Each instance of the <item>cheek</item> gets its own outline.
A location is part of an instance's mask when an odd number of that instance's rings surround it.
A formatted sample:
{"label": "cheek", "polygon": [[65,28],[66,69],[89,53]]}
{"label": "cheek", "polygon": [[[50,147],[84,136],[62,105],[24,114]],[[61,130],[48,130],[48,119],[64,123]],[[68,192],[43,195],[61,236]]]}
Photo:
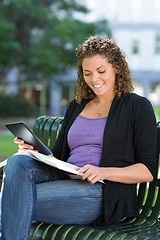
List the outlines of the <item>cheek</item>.
{"label": "cheek", "polygon": [[87,85],[91,85],[90,80],[89,79],[84,77],[84,81]]}

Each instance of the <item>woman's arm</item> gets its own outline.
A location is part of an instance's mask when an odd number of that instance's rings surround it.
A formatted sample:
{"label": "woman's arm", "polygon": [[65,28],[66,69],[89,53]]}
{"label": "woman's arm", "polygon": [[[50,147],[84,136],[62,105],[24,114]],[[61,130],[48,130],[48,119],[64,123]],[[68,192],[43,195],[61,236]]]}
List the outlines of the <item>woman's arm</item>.
{"label": "woman's arm", "polygon": [[145,165],[140,163],[138,163],[130,166],[118,168],[119,167],[96,167],[92,165],[88,164],[81,168],[77,168],[78,172],[78,176],[79,175],[83,173],[82,180],[84,180],[86,179],[92,184],[100,180],[106,180],[110,181],[123,183],[128,184],[133,184],[143,182],[149,182],[153,181],[153,177],[151,173]]}
{"label": "woman's arm", "polygon": [[133,164],[133,165],[121,168],[110,168],[110,175],[108,176],[108,180],[124,183],[130,184],[144,182],[149,182],[153,181],[153,177],[151,173],[147,167],[143,164],[139,163],[135,164]]}

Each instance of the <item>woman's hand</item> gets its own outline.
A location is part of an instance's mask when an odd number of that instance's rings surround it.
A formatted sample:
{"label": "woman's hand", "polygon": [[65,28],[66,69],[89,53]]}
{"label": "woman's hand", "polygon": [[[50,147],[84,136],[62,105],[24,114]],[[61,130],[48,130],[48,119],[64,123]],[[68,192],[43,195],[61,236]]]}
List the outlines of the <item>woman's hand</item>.
{"label": "woman's hand", "polygon": [[35,148],[31,145],[25,143],[22,139],[16,138],[15,137],[14,142],[20,145],[17,146],[19,147],[18,152],[24,152],[29,149],[32,150],[36,151],[37,153],[38,151],[33,149]]}
{"label": "woman's hand", "polygon": [[151,182],[153,181],[153,177],[151,173],[147,167],[143,164],[141,163],[137,163],[126,167],[96,167],[92,165],[88,164],[83,167],[77,167],[76,170],[78,170],[78,174],[76,175],[81,175],[82,173],[82,180],[88,179],[87,180],[92,184],[93,184],[98,181],[105,180],[122,183],[127,184],[134,184],[144,182]]}
{"label": "woman's hand", "polygon": [[98,167],[88,164],[86,165],[85,166],[80,168],[81,167],[77,167],[76,170],[78,170],[77,176],[78,175],[82,175],[82,180],[86,180],[86,179],[92,184],[96,183],[97,181],[101,181],[105,179],[105,175],[106,173],[105,169],[101,167]]}

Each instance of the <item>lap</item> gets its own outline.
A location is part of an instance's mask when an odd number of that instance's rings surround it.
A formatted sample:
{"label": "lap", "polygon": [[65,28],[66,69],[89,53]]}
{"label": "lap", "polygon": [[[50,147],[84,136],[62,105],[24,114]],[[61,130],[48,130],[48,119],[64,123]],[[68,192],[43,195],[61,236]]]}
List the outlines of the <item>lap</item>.
{"label": "lap", "polygon": [[6,175],[10,176],[11,181],[14,179],[18,181],[18,177],[17,172],[21,173],[21,175],[29,176],[32,175],[32,178],[36,185],[37,193],[37,199],[35,219],[36,220],[42,221],[55,224],[88,224],[92,222],[97,217],[102,214],[102,183],[97,183],[93,185],[87,181],[77,180],[71,180],[69,176],[64,172],[32,159],[31,157],[23,155],[14,155],[8,159],[7,167],[6,165],[5,170]]}
{"label": "lap", "polygon": [[37,184],[37,206],[35,218],[36,220],[43,221],[50,223],[59,224],[88,224],[92,222],[95,218],[102,214],[102,183],[97,183],[93,185],[86,181],[76,180],[59,180],[59,181]]}
{"label": "lap", "polygon": [[42,198],[54,197],[54,198],[58,197],[58,198],[62,197],[62,198],[66,197],[67,198],[71,196],[76,198],[77,197],[82,196],[92,198],[93,196],[99,198],[97,197],[101,197],[102,191],[102,183],[91,184],[87,181],[77,180],[68,179],[70,180],[61,180],[54,182],[50,182],[38,184],[36,185],[37,187],[37,197]]}
{"label": "lap", "polygon": [[38,161],[34,159],[29,156],[22,154],[16,154],[8,158],[6,167],[5,168],[5,173],[12,175],[12,177],[17,176],[17,172],[21,171],[23,175],[25,172],[31,174],[33,178],[33,179],[36,184],[46,182],[52,181],[60,179],[69,179],[69,176],[64,172],[60,170],[50,166],[44,163]]}

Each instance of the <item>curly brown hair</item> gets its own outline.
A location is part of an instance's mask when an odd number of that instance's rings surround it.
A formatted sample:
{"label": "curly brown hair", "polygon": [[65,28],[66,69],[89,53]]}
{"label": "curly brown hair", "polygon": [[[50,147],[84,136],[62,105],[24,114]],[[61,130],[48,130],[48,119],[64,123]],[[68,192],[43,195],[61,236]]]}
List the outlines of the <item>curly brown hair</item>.
{"label": "curly brown hair", "polygon": [[106,57],[109,63],[113,64],[112,65],[116,70],[116,79],[115,88],[117,97],[119,98],[124,94],[133,92],[132,79],[130,70],[128,66],[128,64],[125,58],[125,55],[112,39],[110,39],[98,36],[91,36],[85,41],[81,44],[80,44],[76,50],[76,55],[78,58],[78,66],[77,64],[78,70],[77,88],[76,91],[76,100],[79,104],[83,99],[92,99],[95,95],[93,91],[86,83],[84,79],[83,74],[82,62],[84,58],[93,56],[98,54]]}

